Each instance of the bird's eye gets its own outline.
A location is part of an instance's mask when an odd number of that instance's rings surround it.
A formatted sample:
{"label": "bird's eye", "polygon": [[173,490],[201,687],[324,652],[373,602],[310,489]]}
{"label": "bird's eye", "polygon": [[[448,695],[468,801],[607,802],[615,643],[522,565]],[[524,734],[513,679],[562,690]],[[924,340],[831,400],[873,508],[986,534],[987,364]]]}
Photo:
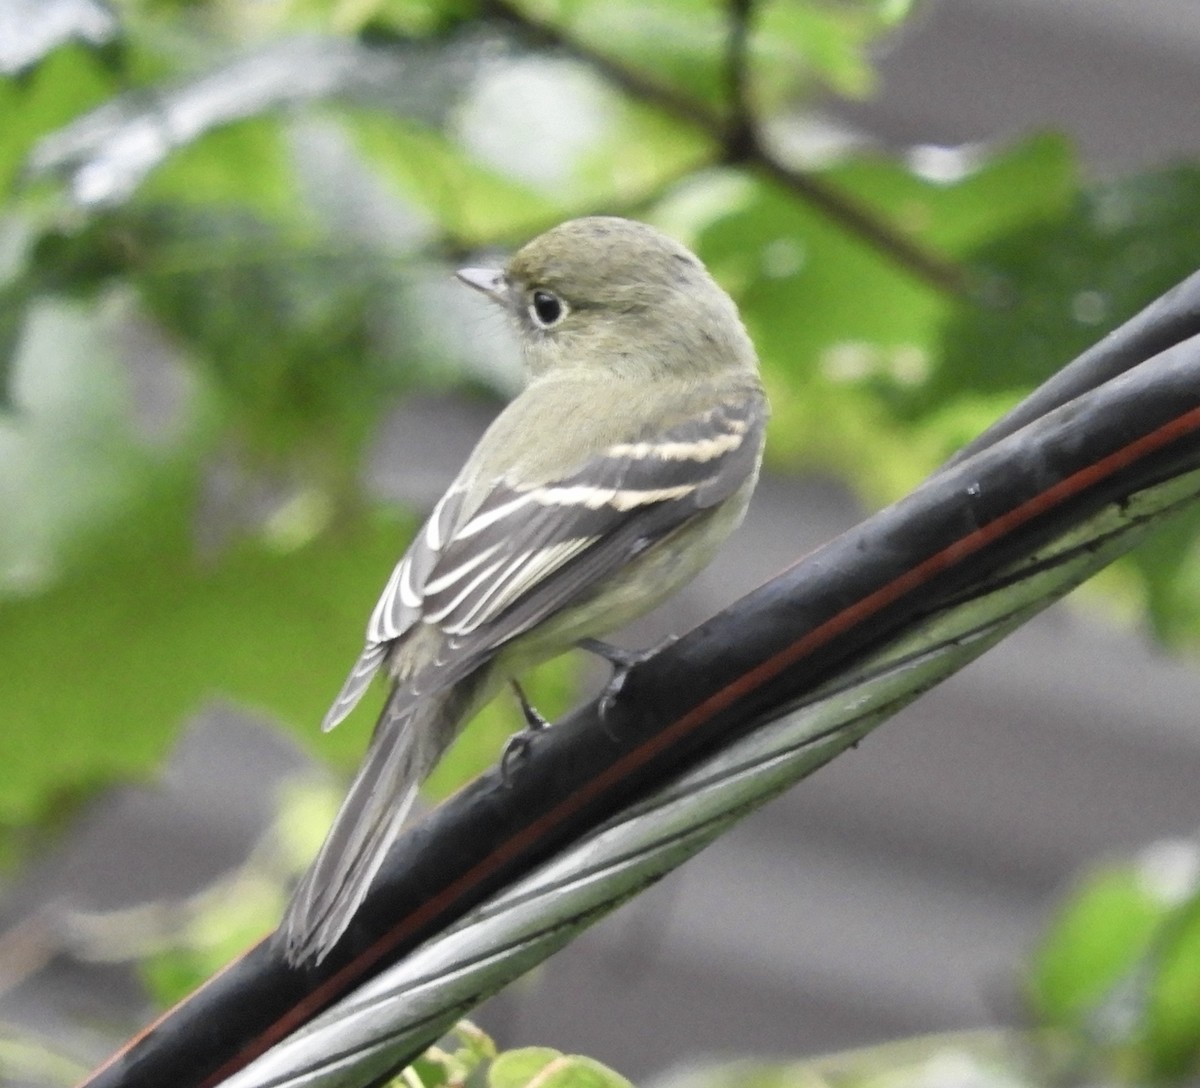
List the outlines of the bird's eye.
{"label": "bird's eye", "polygon": [[532,296],[529,308],[530,315],[537,324],[544,328],[552,327],[561,321],[567,312],[566,304],[554,293],[544,290],[535,290]]}

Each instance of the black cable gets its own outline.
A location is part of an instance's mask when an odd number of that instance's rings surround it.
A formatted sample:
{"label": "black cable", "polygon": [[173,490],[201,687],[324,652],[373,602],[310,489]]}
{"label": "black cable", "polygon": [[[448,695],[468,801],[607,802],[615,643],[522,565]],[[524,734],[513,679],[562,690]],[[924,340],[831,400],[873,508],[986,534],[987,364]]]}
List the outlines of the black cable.
{"label": "black cable", "polygon": [[338,946],[318,968],[288,968],[269,940],[255,947],[170,1012],[84,1083],[90,1088],[190,1088],[217,1084],[344,996],[358,992],[381,972],[623,811],[856,669],[874,652],[959,601],[1106,509],[1200,466],[1200,337],[1196,331],[1200,280],[1193,278],[1112,335],[1041,389],[974,447],[975,455],[955,460],[904,499],[870,518],[634,669],[603,716],[593,702],[536,739],[507,783],[493,770],[469,785],[398,839],[369,897]]}

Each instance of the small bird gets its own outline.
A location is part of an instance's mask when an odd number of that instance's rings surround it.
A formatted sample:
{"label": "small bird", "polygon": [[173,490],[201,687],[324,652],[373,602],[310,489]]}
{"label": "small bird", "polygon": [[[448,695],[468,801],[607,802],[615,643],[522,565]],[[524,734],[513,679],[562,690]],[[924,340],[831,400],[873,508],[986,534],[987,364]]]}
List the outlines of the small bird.
{"label": "small bird", "polygon": [[466,721],[507,682],[512,682],[532,726],[537,720],[516,681],[531,666],[617,628],[657,605],[700,571],[742,518],[758,475],[768,411],[754,349],[733,302],[690,251],[654,228],[619,217],[588,217],[565,222],[527,243],[502,270],[464,269],[457,276],[501,307],[515,327],[523,357],[527,387],[493,422],[392,573],[368,624],[364,649],[322,724],[327,731],[345,719],[380,669],[390,678],[390,690],[363,762],[315,860],[297,887],[280,928],[286,959],[296,965],[321,961],[350,924],[424,780]]}

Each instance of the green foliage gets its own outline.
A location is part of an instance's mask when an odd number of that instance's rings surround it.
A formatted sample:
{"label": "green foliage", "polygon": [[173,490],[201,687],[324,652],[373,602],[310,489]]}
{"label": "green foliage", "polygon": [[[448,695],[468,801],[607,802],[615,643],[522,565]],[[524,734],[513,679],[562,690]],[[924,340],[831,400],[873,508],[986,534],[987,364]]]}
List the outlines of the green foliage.
{"label": "green foliage", "polygon": [[694,1067],[669,1078],[670,1088],[925,1088],[930,1085],[960,1085],[975,1088],[1037,1088],[1062,1083],[1059,1070],[1045,1060],[1052,1058],[1039,1037],[1015,1033],[977,1031],[921,1037],[800,1061],[762,1061],[748,1060]]}
{"label": "green foliage", "polygon": [[461,1020],[439,1045],[431,1048],[412,1065],[411,1069],[391,1082],[396,1088],[408,1088],[412,1082],[409,1076],[415,1076],[422,1088],[453,1088],[460,1085],[479,1085],[488,1062],[497,1055],[497,1047],[490,1037],[469,1021]]}
{"label": "green foliage", "polygon": [[1181,1083],[1200,1075],[1200,940],[1200,850],[1195,842],[1181,841],[1149,846],[1133,864],[1108,866],[1093,872],[1061,907],[1034,959],[1029,980],[1029,1001],[1038,1022],[1059,1029],[1074,1045],[1073,1063],[1090,1073],[1130,1083]]}
{"label": "green foliage", "polygon": [[97,106],[115,91],[117,82],[104,57],[81,45],[69,45],[48,56],[32,71],[0,81],[0,113],[6,121],[0,130],[0,192],[8,192],[19,182],[29,154],[38,141],[85,111]]}
{"label": "green foliage", "polygon": [[512,230],[537,230],[540,225],[564,215],[565,207],[525,185],[474,160],[444,134],[420,126],[379,115],[365,114],[351,118],[351,129],[358,147],[402,196],[414,202],[453,239],[474,240],[497,238]]}
{"label": "green foliage", "polygon": [[1098,185],[1071,195],[1065,206],[1046,209],[1047,214],[1008,231],[977,250],[971,261],[985,281],[985,305],[959,312],[946,331],[945,348],[922,396],[928,399],[944,398],[965,392],[1022,391],[1039,382],[1097,340],[1108,329],[1120,323],[1195,270],[1200,240],[1200,224],[1193,212],[1200,198],[1200,169],[1188,166]]}
{"label": "green foliage", "polygon": [[[576,0],[521,0],[511,6],[541,24],[547,25],[643,78],[649,73],[660,87],[719,113],[726,109],[727,82],[723,48],[728,32],[728,6],[720,0],[663,0],[650,6],[635,0],[601,3],[581,3]],[[771,110],[801,94],[827,87],[844,94],[864,94],[874,83],[866,49],[885,31],[904,18],[908,4],[846,4],[821,0],[800,4],[775,2],[762,5],[754,20],[750,42],[752,93],[759,108]]]}
{"label": "green foliage", "polygon": [[[823,464],[874,485],[876,499],[890,498],[910,487],[952,449],[976,419],[973,401],[961,391],[936,398],[918,428],[905,416],[904,407],[913,390],[924,391],[939,362],[944,327],[967,307],[845,230],[844,226],[776,183],[724,176],[697,182],[716,194],[701,204],[694,193],[677,198],[684,205],[676,219],[688,223],[687,203],[700,204],[710,221],[698,234],[699,249],[716,274],[736,296],[761,354],[773,404],[772,458],[782,466]],[[948,256],[965,258],[993,240],[1064,209],[1077,183],[1070,153],[1061,140],[1042,136],[974,167],[960,162],[955,180],[931,181],[899,163],[867,156],[824,170],[816,177],[856,205],[900,218],[912,237],[931,243]],[[965,426],[957,417],[965,411],[971,418]]]}
{"label": "green foliage", "polygon": [[263,919],[279,913],[285,903],[278,881],[256,873],[248,867],[243,871],[221,880],[194,901],[186,902],[156,919],[161,928],[158,932],[147,932],[148,926],[144,920],[138,928],[142,941],[139,974],[150,995],[161,1007],[170,1007],[231,961],[265,937]]}
{"label": "green foliage", "polygon": [[290,17],[298,23],[308,22],[324,31],[342,34],[352,34],[374,31],[406,36],[425,36],[450,30],[460,21],[474,14],[476,5],[467,0],[290,0]]}
{"label": "green foliage", "polygon": [[[153,776],[184,718],[212,697],[262,709],[342,768],[356,762],[371,707],[327,738],[314,728],[358,647],[364,620],[420,513],[382,511],[362,490],[362,454],[391,405],[414,388],[462,381],[454,294],[430,295],[464,252],[514,245],[566,216],[598,211],[649,218],[691,243],[737,299],[761,352],[774,407],[769,456],[776,469],[819,466],[841,473],[876,502],[899,495],[1028,388],[1191,270],[1199,243],[1200,168],[1193,165],[1097,185],[1083,184],[1066,141],[1043,135],[988,153],[923,152],[906,161],[850,150],[808,168],[799,122],[813,91],[864,96],[875,86],[869,48],[909,16],[912,0],[764,0],[750,9],[741,105],[731,79],[732,4],[711,0],[303,0],[264,5],[127,0],[106,42],[59,41],[0,82],[0,571],[0,853],[69,815],[77,799],[114,782]],[[1033,971],[1030,1003],[1040,1021],[1096,1047],[1106,1071],[1153,1080],[1196,1075],[1199,926],[1194,900],[1165,905],[1131,869],[1097,875],[1050,933]],[[1188,642],[1200,633],[1200,559],[1193,525],[1178,521],[1111,579],[1165,637]],[[155,995],[167,1001],[264,926],[278,906],[266,891],[247,916],[182,918],[176,943],[144,968]],[[492,1083],[625,1083],[587,1060],[525,1050],[495,1060]],[[438,797],[489,763],[518,718],[504,703],[464,736],[429,785]],[[472,1033],[421,1064],[423,1083],[460,1083],[496,1050]],[[573,674],[557,663],[534,679],[537,703],[551,712],[570,702]],[[137,406],[147,356],[176,396],[148,422]],[[717,1083],[806,1084],[813,1070],[763,1070]],[[1136,1012],[1117,1037],[1096,1027],[1116,1008]],[[235,495],[213,509],[212,482],[232,476]],[[852,1083],[906,1083],[857,1066]],[[759,143],[729,137],[749,120]]]}
{"label": "green foliage", "polygon": [[[217,692],[296,723],[309,721],[311,709],[337,688],[358,644],[353,635],[378,592],[379,571],[388,571],[407,534],[390,519],[368,517],[351,529],[321,534],[297,546],[290,541],[246,540],[208,564],[197,557],[188,541],[186,493],[177,492],[148,501],[149,511],[130,510],[139,525],[136,537],[126,526],[102,543],[97,559],[43,592],[7,602],[0,638],[4,660],[43,662],[50,675],[32,678],[23,670],[7,669],[0,680],[0,697],[15,728],[0,733],[0,824],[9,829],[53,813],[52,805],[67,790],[91,789],[112,778],[140,776],[159,763],[174,738],[162,723],[177,723]],[[350,753],[361,749],[362,738],[345,729],[323,741],[322,750],[350,762]],[[54,760],[48,760],[39,738],[55,737]],[[230,620],[237,616],[237,638],[231,637]]]}
{"label": "green foliage", "polygon": [[[571,213],[628,208],[680,224],[739,296],[762,345],[779,406],[777,435],[811,434],[807,444],[775,440],[780,464],[827,444],[827,458],[852,469],[899,445],[876,386],[825,376],[811,362],[851,342],[882,358],[927,351],[949,302],[787,190],[741,170],[718,170],[720,127],[705,129],[705,109],[722,112],[724,8],[675,0],[649,10],[580,3],[528,9],[554,35],[602,38],[607,57],[634,71],[652,60],[675,94],[695,96],[694,118],[579,59],[536,76],[568,79],[593,125],[588,143],[564,147],[545,181],[479,141],[492,130],[465,118],[474,80],[428,80],[406,72],[460,64],[452,28],[471,16],[470,5],[429,3],[296,3],[256,17],[214,5],[128,4],[115,50],[62,46],[0,88],[21,119],[0,145],[14,253],[4,291],[0,352],[19,406],[0,438],[15,454],[0,470],[18,512],[3,543],[3,635],[13,668],[0,681],[15,726],[6,732],[0,815],[10,832],[59,815],[67,802],[116,778],[152,773],[183,717],[212,692],[249,702],[298,727],[316,721],[405,534],[372,514],[356,490],[360,453],[390,401],[418,382],[439,381],[447,351],[423,324],[413,289],[442,249],[520,240]],[[860,91],[869,81],[863,46],[899,19],[903,5],[767,5],[754,23],[750,63],[757,108],[770,113],[813,80]],[[935,186],[894,163],[862,160],[831,169],[822,180],[887,215],[898,206],[931,241],[964,243],[1029,215],[1056,186],[1014,184],[1022,169],[1000,163],[1014,207],[1002,217],[994,190],[974,206],[959,186]],[[167,439],[170,456],[139,438],[120,362],[89,363],[84,337],[112,342],[129,319],[154,326],[188,395]],[[288,532],[233,511],[234,539],[213,554],[197,551],[196,518],[215,456],[236,458],[246,492],[283,491]],[[320,189],[298,139],[305,132],[341,133],[340,176],[379,192],[382,212],[408,224],[385,239],[346,226],[344,211]],[[490,757],[513,715],[499,712],[447,765],[439,790]],[[399,40],[394,51],[285,39],[290,30],[426,37],[426,57]],[[62,740],[62,760],[39,764],[31,738],[53,728]],[[60,408],[18,395],[54,375]],[[362,742],[350,730],[321,744],[333,759]],[[806,295],[822,321],[796,325],[794,299]],[[561,668],[546,674],[560,706],[569,681]],[[890,458],[900,480],[920,472],[920,460]],[[869,311],[843,302],[865,288],[878,295]],[[811,254],[800,273],[787,267],[789,247]],[[521,124],[506,93],[495,117]],[[707,188],[707,216],[687,215]],[[120,742],[112,743],[104,724],[121,719]],[[51,662],[72,661],[69,687]]]}
{"label": "green foliage", "polygon": [[88,1066],[78,1058],[64,1053],[60,1042],[41,1038],[13,1029],[5,1029],[0,1032],[0,1066],[7,1082],[12,1084],[53,1086],[75,1083],[87,1074]]}
{"label": "green foliage", "polygon": [[489,1088],[589,1088],[629,1088],[631,1082],[600,1063],[586,1057],[565,1055],[553,1049],[537,1047],[525,1048],[500,1053],[492,1039],[468,1021],[460,1021],[449,1037],[438,1046],[432,1048],[403,1075],[390,1082],[395,1088],[406,1088],[417,1083],[423,1088],[453,1088],[460,1085],[475,1084]]}
{"label": "green foliage", "polygon": [[565,1055],[550,1048],[530,1048],[505,1052],[498,1056],[491,1065],[488,1076],[488,1088],[524,1088],[535,1085],[539,1088],[631,1088],[631,1082],[600,1063],[586,1057]]}

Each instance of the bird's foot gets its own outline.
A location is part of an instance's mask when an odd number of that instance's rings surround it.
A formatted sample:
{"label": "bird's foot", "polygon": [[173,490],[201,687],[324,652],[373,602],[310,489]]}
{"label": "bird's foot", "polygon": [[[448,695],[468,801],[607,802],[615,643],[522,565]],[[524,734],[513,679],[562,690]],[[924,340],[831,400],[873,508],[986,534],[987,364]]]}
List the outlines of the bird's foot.
{"label": "bird's foot", "polygon": [[640,650],[631,650],[615,646],[597,639],[587,638],[579,640],[576,644],[579,648],[602,658],[612,666],[612,674],[599,699],[599,712],[602,720],[624,685],[627,675],[632,668],[653,656],[676,640],[677,636],[671,635],[649,648]]}
{"label": "bird's foot", "polygon": [[531,703],[518,681],[514,679],[509,681],[520,706],[526,725],[524,729],[509,738],[502,753],[500,763],[502,780],[506,786],[510,783],[512,771],[518,761],[524,757],[534,737],[549,727],[550,723]]}

